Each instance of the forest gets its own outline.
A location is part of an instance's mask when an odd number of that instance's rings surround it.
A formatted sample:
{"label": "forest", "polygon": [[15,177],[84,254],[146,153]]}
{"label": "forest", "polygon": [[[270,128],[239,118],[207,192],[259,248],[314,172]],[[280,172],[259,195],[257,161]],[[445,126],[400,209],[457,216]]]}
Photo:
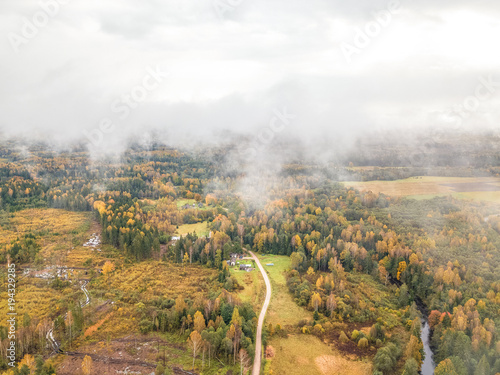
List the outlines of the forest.
{"label": "forest", "polygon": [[[18,327],[18,368],[9,370],[6,360],[7,326],[0,327],[1,351],[0,367],[9,374],[52,374],[60,364],[53,357],[45,339],[52,326],[64,352],[91,343],[92,334],[108,343],[128,330],[141,335],[158,335],[167,341],[173,336],[189,346],[193,362],[183,367],[215,372],[220,363],[235,371],[249,371],[254,352],[258,305],[240,301],[242,286],[226,261],[234,254],[251,252],[289,257],[290,267],[285,272],[287,292],[298,307],[312,313],[312,318],[291,326],[267,325],[263,337],[264,347],[272,336],[312,335],[335,342],[338,348],[370,361],[374,375],[418,375],[424,359],[420,319],[428,319],[436,374],[493,375],[500,373],[500,337],[495,328],[500,325],[500,226],[498,206],[446,196],[417,200],[348,188],[335,178],[339,168],[349,171],[352,166],[337,167],[320,175],[320,167],[312,174],[308,164],[288,164],[261,205],[250,204],[238,187],[245,176],[223,168],[228,154],[217,148],[198,154],[155,144],[148,149],[132,144],[120,159],[92,160],[82,147],[56,152],[45,144],[23,145],[14,140],[0,144],[0,226],[8,234],[0,245],[0,263],[14,263],[21,268],[45,269],[49,242],[61,234],[42,229],[12,230],[19,215],[30,210],[54,210],[84,214],[101,235],[102,253],[82,256],[74,265],[89,271],[89,288],[92,298],[106,304],[95,315],[81,310],[81,292],[68,279],[56,276],[47,285],[61,309],[44,315],[36,311],[26,311]],[[103,335],[100,327],[114,319],[123,320],[123,329]],[[381,168],[376,171],[388,179],[399,177],[402,172]],[[170,373],[159,356],[153,363],[157,374]],[[82,228],[64,231],[69,238],[81,239],[85,232]],[[209,233],[186,229],[198,224],[206,224]],[[157,279],[172,284],[170,293],[164,293]],[[151,267],[152,279],[139,273],[140,267]],[[204,284],[202,289],[190,284],[191,279]],[[365,171],[360,171],[356,178],[368,178]],[[92,367],[89,358],[81,372]],[[135,290],[129,284],[142,279]],[[72,291],[63,298],[62,291]]]}

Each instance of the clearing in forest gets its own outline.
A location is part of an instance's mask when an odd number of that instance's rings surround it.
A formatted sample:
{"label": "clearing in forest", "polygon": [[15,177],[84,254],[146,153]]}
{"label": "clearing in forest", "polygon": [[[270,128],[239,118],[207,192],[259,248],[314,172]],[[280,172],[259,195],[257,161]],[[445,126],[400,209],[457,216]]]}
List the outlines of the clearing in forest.
{"label": "clearing in forest", "polygon": [[361,191],[371,191],[375,193],[381,193],[392,196],[403,196],[416,199],[427,199],[439,196],[446,196],[450,195],[458,198],[465,199],[482,200],[494,202],[500,202],[500,179],[492,177],[471,178],[467,177],[455,177],[419,176],[401,180],[387,181],[353,181],[343,182],[346,186],[355,188]]}

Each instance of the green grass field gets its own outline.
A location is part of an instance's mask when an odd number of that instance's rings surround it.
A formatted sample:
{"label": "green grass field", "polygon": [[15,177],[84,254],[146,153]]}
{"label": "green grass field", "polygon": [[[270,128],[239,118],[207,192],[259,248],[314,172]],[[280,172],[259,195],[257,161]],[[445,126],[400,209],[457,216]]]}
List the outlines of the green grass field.
{"label": "green grass field", "polygon": [[185,235],[189,233],[195,233],[199,236],[208,236],[210,231],[208,227],[208,222],[202,222],[200,223],[190,224],[186,224],[180,225],[178,229],[176,230],[176,234],[180,235],[181,236]]}
{"label": "green grass field", "polygon": [[[290,263],[290,258],[286,256],[270,255],[258,255],[263,266],[268,273],[271,282],[272,292],[272,296],[266,319],[267,324],[272,323],[273,325],[280,324],[284,327],[297,324],[302,319],[312,320],[312,314],[303,308],[297,305],[290,294],[286,285],[285,271],[289,269]],[[267,263],[273,263],[275,266],[266,266]]]}
{"label": "green grass field", "polygon": [[[231,267],[231,273],[233,277],[237,280],[239,285],[245,289],[240,290],[238,294],[242,302],[246,302],[251,303],[254,308],[256,312],[260,311],[265,295],[265,286],[263,278],[261,274],[258,270],[252,271],[253,272],[240,271],[238,266],[234,267]],[[243,262],[251,263],[251,261],[243,260]]]}

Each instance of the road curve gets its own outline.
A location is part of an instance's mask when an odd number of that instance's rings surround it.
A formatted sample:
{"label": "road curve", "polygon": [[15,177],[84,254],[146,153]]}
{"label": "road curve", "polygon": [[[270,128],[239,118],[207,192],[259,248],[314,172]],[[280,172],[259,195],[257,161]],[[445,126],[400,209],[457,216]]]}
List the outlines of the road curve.
{"label": "road curve", "polygon": [[252,257],[255,261],[260,271],[263,276],[266,286],[266,295],[264,303],[261,311],[259,316],[257,330],[255,349],[255,354],[252,375],[259,375],[260,373],[262,354],[262,330],[265,316],[270,302],[271,296],[271,285],[268,276],[260,262],[253,252],[249,251]]}

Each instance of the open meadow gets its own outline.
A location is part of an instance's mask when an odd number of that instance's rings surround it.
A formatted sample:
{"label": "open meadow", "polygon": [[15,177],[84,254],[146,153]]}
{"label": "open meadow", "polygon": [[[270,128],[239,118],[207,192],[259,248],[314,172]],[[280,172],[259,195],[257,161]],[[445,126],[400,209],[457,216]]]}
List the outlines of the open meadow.
{"label": "open meadow", "polygon": [[210,231],[208,227],[208,223],[206,222],[199,222],[201,223],[190,224],[186,224],[180,225],[177,229],[175,233],[177,235],[182,236],[186,235],[190,233],[194,233],[199,236],[208,236]]}
{"label": "open meadow", "polygon": [[479,178],[463,177],[418,176],[401,180],[385,181],[347,181],[343,183],[348,187],[352,187],[361,191],[371,191],[375,193],[382,193],[390,196],[401,197],[406,197],[416,199],[429,199],[438,196],[452,196],[457,198],[500,203],[500,179],[493,177],[483,177]]}

